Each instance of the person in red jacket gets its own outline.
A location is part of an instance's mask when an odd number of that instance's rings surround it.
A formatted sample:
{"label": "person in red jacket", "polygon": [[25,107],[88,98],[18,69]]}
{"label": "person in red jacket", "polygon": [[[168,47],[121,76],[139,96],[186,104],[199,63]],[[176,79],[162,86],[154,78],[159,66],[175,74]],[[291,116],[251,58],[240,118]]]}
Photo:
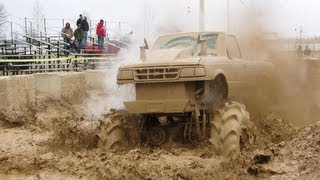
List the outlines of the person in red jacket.
{"label": "person in red jacket", "polygon": [[97,36],[98,34],[98,45],[99,49],[103,49],[104,47],[104,39],[106,35],[106,29],[104,25],[104,21],[101,19],[97,26],[96,31]]}

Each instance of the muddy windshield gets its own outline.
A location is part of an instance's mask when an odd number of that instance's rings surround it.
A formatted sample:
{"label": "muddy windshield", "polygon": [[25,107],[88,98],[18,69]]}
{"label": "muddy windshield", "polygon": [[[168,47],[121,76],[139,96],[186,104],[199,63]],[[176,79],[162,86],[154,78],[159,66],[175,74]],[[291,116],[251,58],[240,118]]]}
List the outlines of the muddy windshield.
{"label": "muddy windshield", "polygon": [[[198,34],[196,33],[192,34],[185,35],[177,34],[166,36],[161,37],[159,38],[154,46],[154,49],[161,49],[180,48],[184,48],[191,47],[198,48]],[[219,34],[213,33],[207,33],[201,35],[201,39],[206,40],[207,42],[207,47],[210,49],[215,49],[216,47],[216,43],[218,35]]]}

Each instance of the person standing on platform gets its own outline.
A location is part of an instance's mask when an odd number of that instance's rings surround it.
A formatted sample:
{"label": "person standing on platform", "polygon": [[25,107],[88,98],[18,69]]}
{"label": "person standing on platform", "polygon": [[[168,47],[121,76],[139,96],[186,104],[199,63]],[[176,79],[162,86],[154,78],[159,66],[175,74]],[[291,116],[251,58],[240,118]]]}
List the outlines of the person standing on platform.
{"label": "person standing on platform", "polygon": [[82,42],[82,47],[86,47],[87,45],[87,40],[88,36],[89,26],[87,19],[87,18],[85,15],[84,18],[82,22],[81,27],[83,31],[84,34]]}
{"label": "person standing on platform", "polygon": [[81,13],[79,16],[79,18],[76,23],[77,27],[79,23],[81,25],[82,25],[83,17]]}
{"label": "person standing on platform", "polygon": [[74,47],[79,54],[80,52],[81,47],[82,49],[81,43],[83,39],[84,35],[84,33],[82,29],[80,24],[78,24],[77,28],[74,33],[75,40],[74,41]]}
{"label": "person standing on platform", "polygon": [[101,19],[97,26],[96,31],[96,33],[98,37],[98,45],[99,49],[104,49],[104,39],[106,35],[106,29],[104,25],[104,21],[105,20]]}

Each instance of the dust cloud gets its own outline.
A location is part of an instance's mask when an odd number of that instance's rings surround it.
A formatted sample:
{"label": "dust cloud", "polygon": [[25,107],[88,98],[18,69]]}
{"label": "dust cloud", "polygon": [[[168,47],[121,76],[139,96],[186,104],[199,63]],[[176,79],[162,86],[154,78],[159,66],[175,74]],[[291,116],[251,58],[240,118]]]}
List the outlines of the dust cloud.
{"label": "dust cloud", "polygon": [[[87,116],[92,117],[95,119],[99,119],[105,114],[111,110],[109,109],[125,109],[123,102],[133,100],[135,99],[134,86],[133,84],[117,85],[117,72],[119,67],[124,64],[129,64],[134,63],[139,61],[139,55],[138,48],[134,45],[126,49],[121,49],[117,57],[111,58],[107,65],[108,67],[101,72],[103,72],[99,78],[103,88],[99,90],[88,90],[87,93],[88,97],[87,97],[85,102],[86,106],[86,112]],[[99,65],[97,68],[99,69]]]}
{"label": "dust cloud", "polygon": [[118,85],[116,81],[117,81],[117,75],[118,69],[121,65],[128,64],[138,63],[140,61],[139,58],[139,52],[137,47],[130,47],[132,48],[121,50],[119,56],[123,58],[124,59],[122,59],[111,67],[110,72],[110,74],[106,77],[105,78],[105,84],[108,89],[107,88],[108,93],[112,94],[112,95],[108,101],[112,103],[109,104],[110,108],[122,109],[124,108],[123,101],[127,101],[135,99],[135,89],[133,84],[130,84]]}
{"label": "dust cloud", "polygon": [[[249,6],[244,16],[241,20],[241,26],[238,30],[238,34],[239,42],[244,58],[253,61],[265,61],[273,64],[274,71],[270,76],[272,79],[273,84],[267,84],[268,88],[268,96],[275,100],[271,106],[256,104],[258,106],[265,106],[265,112],[271,111],[278,113],[287,120],[297,126],[305,126],[311,124],[318,119],[315,119],[316,99],[312,97],[313,91],[318,88],[309,88],[315,86],[314,82],[311,78],[309,71],[311,65],[310,62],[303,57],[298,56],[294,47],[298,46],[295,41],[289,42],[279,37],[277,33],[271,31],[269,26],[265,26],[270,21],[275,22],[277,21],[271,18],[273,13],[271,9],[262,13],[260,12],[258,7]],[[274,23],[273,26],[277,26]],[[287,48],[292,47],[291,49]]]}

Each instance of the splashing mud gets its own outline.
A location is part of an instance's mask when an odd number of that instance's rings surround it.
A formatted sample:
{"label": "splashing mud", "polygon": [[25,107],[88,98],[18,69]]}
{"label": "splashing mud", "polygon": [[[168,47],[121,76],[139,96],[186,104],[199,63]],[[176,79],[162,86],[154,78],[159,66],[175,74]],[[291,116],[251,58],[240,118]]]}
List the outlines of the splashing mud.
{"label": "splashing mud", "polygon": [[[13,175],[17,177],[48,179],[64,178],[75,179],[88,178],[93,179],[124,178],[128,179],[137,178],[147,179],[170,178],[174,179],[185,178],[194,179],[192,178],[208,179],[215,177],[222,179],[231,179],[259,177],[285,177],[318,177],[317,160],[309,156],[319,156],[317,149],[319,142],[319,124],[299,130],[286,121],[274,114],[268,114],[252,121],[251,125],[247,126],[242,141],[242,151],[237,159],[227,159],[217,156],[210,146],[201,145],[197,146],[178,144],[166,145],[162,148],[153,148],[141,146],[129,146],[124,151],[110,152],[96,148],[96,134],[100,125],[99,121],[87,117],[80,107],[69,104],[65,102],[43,98],[38,100],[36,109],[30,117],[36,117],[31,121],[25,121],[22,125],[13,127],[0,126],[0,174]],[[293,164],[297,171],[293,171],[289,164]],[[282,164],[287,164],[286,169]]]}

